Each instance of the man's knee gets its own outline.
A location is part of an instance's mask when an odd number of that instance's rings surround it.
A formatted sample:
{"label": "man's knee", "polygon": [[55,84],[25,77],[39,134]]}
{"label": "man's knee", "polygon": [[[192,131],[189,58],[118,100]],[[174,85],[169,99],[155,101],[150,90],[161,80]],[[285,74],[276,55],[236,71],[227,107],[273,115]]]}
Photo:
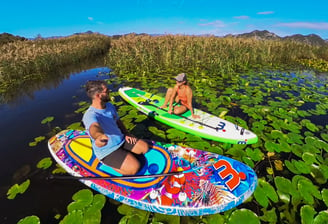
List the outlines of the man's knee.
{"label": "man's knee", "polygon": [[144,154],[148,152],[149,148],[149,147],[148,143],[143,140],[139,140],[136,144],[132,151],[133,152],[137,154]]}
{"label": "man's knee", "polygon": [[135,161],[129,161],[127,165],[127,163],[122,165],[120,170],[121,174],[126,175],[134,175],[139,171],[140,167],[140,163],[136,158]]}
{"label": "man's knee", "polygon": [[142,140],[140,140],[141,147],[140,145],[141,149],[141,150],[143,154],[147,153],[149,149],[149,145],[146,141]]}

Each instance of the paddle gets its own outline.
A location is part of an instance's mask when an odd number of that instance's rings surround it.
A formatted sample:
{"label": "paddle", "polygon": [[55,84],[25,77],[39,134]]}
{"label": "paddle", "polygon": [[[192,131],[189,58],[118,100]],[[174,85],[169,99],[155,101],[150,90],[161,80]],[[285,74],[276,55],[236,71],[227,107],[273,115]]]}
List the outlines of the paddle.
{"label": "paddle", "polygon": [[110,180],[114,179],[116,180],[135,179],[148,178],[161,177],[184,174],[195,171],[203,167],[197,167],[197,169],[188,169],[190,170],[172,172],[159,174],[140,175],[136,175],[116,176],[109,176],[105,177],[101,176],[94,177],[90,176],[69,176],[51,175],[47,178],[49,179],[55,179],[74,180]]}
{"label": "paddle", "polygon": [[[145,102],[141,102],[138,104],[145,105],[145,103],[149,103],[147,104],[155,107],[163,111],[168,112],[168,110],[161,108],[158,106],[154,104],[150,103],[151,102],[156,102],[156,100],[152,100],[150,99],[152,96],[149,98],[143,96],[137,93],[135,94],[142,98],[146,100]],[[219,127],[214,127],[203,123],[196,120],[193,120],[189,118],[178,114],[174,114],[174,115],[188,120],[196,123],[213,129],[217,131],[220,130]]]}
{"label": "paddle", "polygon": [[[144,103],[148,103],[148,105],[154,106],[155,107],[163,111],[168,112],[168,110],[161,108],[154,104],[149,103],[151,102],[155,102],[156,103],[159,101],[157,100],[152,100],[151,97],[154,95],[152,94],[150,98],[145,97],[145,96],[139,94],[134,92],[136,95],[146,100],[145,102],[141,102],[137,104],[144,105],[146,104]],[[173,114],[179,117],[183,118],[196,123],[213,129],[217,131],[222,130],[218,127],[214,127],[210,125],[205,124],[196,120],[193,120],[189,118],[178,114]],[[243,136],[245,128],[241,128],[240,133],[241,136],[242,134]],[[237,123],[235,126],[236,130],[239,130]],[[153,113],[153,115],[157,115],[155,114]]]}

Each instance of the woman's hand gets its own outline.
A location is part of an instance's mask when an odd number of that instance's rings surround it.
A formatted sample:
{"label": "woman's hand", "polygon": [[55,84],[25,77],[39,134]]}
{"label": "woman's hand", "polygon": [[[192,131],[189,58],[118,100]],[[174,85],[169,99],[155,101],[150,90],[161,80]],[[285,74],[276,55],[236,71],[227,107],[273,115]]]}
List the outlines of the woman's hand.
{"label": "woman's hand", "polygon": [[197,119],[201,118],[199,117],[201,116],[193,114],[192,117],[192,118]]}

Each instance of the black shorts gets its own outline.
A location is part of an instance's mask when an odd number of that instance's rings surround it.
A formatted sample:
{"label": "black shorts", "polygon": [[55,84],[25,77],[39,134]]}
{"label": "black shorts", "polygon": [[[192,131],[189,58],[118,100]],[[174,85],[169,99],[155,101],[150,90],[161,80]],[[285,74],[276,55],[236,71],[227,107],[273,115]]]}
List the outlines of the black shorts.
{"label": "black shorts", "polygon": [[127,155],[132,152],[132,150],[135,145],[139,140],[139,139],[134,137],[130,135],[126,135],[135,139],[134,140],[133,143],[129,143],[129,142],[125,140],[125,141],[121,147],[111,153],[101,160],[103,163],[114,168],[119,169],[120,169]]}

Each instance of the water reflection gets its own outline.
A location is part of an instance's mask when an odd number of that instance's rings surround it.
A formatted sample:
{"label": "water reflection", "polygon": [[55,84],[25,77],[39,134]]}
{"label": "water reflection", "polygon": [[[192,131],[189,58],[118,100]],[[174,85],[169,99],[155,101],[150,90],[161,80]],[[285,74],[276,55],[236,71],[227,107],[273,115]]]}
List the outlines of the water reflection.
{"label": "water reflection", "polygon": [[0,107],[2,103],[3,104],[19,104],[26,99],[34,99],[34,93],[39,90],[44,89],[52,89],[56,88],[62,84],[64,80],[69,79],[72,74],[76,74],[86,70],[98,67],[104,67],[104,62],[103,58],[98,58],[91,62],[86,62],[79,65],[68,66],[64,67],[59,67],[58,70],[45,74],[41,74],[34,78],[29,80],[24,80],[20,83],[12,84],[11,88],[7,89],[3,92],[0,92]]}
{"label": "water reflection", "polygon": [[[73,113],[77,108],[78,102],[89,100],[85,93],[83,86],[87,80],[94,79],[104,79],[108,78],[109,69],[105,67],[99,67],[99,64],[94,66],[85,64],[84,66],[76,67],[72,70],[66,73],[62,71],[46,80],[25,85],[17,89],[17,95],[12,95],[14,100],[6,104],[0,104],[0,129],[2,130],[0,138],[0,165],[5,168],[1,172],[0,195],[4,196],[0,199],[0,206],[3,210],[0,214],[0,223],[17,223],[19,219],[29,215],[36,215],[42,219],[42,223],[59,223],[54,218],[56,214],[65,214],[67,205],[72,201],[71,197],[77,191],[85,186],[78,182],[69,182],[56,183],[45,180],[52,170],[47,170],[37,169],[36,164],[42,159],[50,156],[47,146],[47,141],[45,140],[33,147],[28,146],[30,142],[34,141],[35,137],[42,136],[50,137],[48,135],[52,128],[59,127],[62,129],[75,122],[81,121],[81,114]],[[13,200],[7,200],[5,195],[10,187],[16,183],[20,184],[27,179],[31,179],[31,185],[27,191]],[[41,122],[47,116],[52,116],[55,118],[50,125],[42,125]],[[17,214],[18,210],[23,212]],[[35,203],[32,207],[30,203]]]}

